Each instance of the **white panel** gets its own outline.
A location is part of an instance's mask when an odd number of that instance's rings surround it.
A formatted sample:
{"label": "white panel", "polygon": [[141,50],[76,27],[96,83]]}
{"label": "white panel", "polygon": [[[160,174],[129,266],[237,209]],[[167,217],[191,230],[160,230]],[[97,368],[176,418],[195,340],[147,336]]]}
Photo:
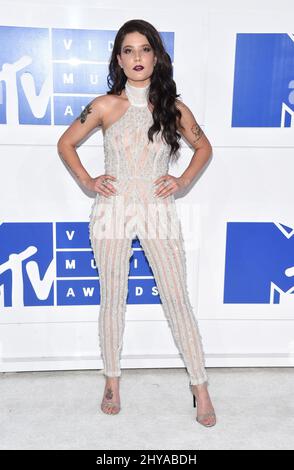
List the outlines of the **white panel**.
{"label": "white panel", "polygon": [[287,9],[274,12],[270,8],[249,10],[245,6],[243,12],[228,11],[211,11],[209,15],[209,32],[208,40],[209,44],[206,95],[205,129],[214,147],[224,146],[245,147],[259,146],[264,147],[293,147],[294,143],[294,116],[292,116],[292,128],[256,127],[232,128],[231,123],[235,60],[236,33],[292,33],[293,26],[292,22],[293,14],[291,15]]}
{"label": "white panel", "polygon": [[[96,322],[79,322],[70,324],[34,324],[10,325],[2,326],[3,340],[0,345],[0,365],[1,371],[84,369],[99,369],[103,374],[103,366],[98,345],[98,331]],[[294,362],[293,321],[269,321],[245,320],[233,321],[227,320],[199,321],[200,331],[202,335],[205,352],[205,362],[209,373],[209,367],[236,367],[293,366]],[[122,374],[124,368],[146,368],[185,367],[184,363],[179,354],[174,342],[171,331],[165,322],[160,321],[150,322],[141,321],[137,322],[130,321],[127,316],[121,359]]]}

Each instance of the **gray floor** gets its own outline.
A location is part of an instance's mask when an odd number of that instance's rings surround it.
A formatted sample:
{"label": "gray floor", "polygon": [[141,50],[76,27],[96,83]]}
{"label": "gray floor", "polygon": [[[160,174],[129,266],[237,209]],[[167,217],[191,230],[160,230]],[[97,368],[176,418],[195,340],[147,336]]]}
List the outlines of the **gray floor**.
{"label": "gray floor", "polygon": [[0,373],[1,412],[0,449],[120,449],[163,449],[167,450],[228,449],[294,449],[294,410],[293,397],[294,383],[293,368],[207,368],[210,381],[209,392],[217,414],[217,425],[207,429],[196,422],[191,393],[188,387],[189,380],[186,369],[123,369],[120,386],[122,410],[119,414],[110,416],[103,413],[100,408],[105,381],[102,371],[87,370],[79,371],[65,371]]}

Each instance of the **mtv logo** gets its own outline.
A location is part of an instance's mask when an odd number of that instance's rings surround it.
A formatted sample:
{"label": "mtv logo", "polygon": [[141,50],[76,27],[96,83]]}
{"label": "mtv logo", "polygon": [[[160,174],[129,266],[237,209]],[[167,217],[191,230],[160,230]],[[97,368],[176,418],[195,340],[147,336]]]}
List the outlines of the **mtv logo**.
{"label": "mtv logo", "polygon": [[294,127],[294,34],[271,33],[238,33],[236,39],[236,44],[233,101],[231,127]]}
{"label": "mtv logo", "polygon": [[50,62],[51,58],[50,53],[49,30],[46,28],[37,28],[6,26],[0,26],[0,33],[0,124],[9,124],[13,125],[24,124],[51,124],[51,111],[50,98],[52,92],[50,74],[51,69]]}
{"label": "mtv logo", "polygon": [[278,223],[262,222],[228,222],[227,228],[225,270],[224,293],[224,303],[244,303],[269,304],[294,303],[294,229]]}
{"label": "mtv logo", "polygon": [[[116,33],[116,30],[97,30],[52,28],[50,32],[49,28],[41,28],[6,26],[0,26],[0,124],[16,125],[20,124],[55,125],[70,125],[92,99],[98,95],[106,93],[107,87],[108,66]],[[174,32],[165,32],[161,34],[172,61],[174,54]]]}
{"label": "mtv logo", "polygon": [[[7,307],[74,305],[100,305],[100,291],[99,276],[89,238],[89,224],[85,222],[68,222],[48,223],[1,223],[0,231],[0,306]],[[129,264],[128,294],[126,302],[132,304],[154,304],[161,303],[152,271],[142,249],[138,239],[130,240],[134,252],[130,259],[124,261]]]}
{"label": "mtv logo", "polygon": [[53,286],[55,275],[55,262],[53,258],[53,223],[1,223],[0,228],[0,289],[1,287],[0,304],[3,307],[21,307],[26,306],[53,305]]}

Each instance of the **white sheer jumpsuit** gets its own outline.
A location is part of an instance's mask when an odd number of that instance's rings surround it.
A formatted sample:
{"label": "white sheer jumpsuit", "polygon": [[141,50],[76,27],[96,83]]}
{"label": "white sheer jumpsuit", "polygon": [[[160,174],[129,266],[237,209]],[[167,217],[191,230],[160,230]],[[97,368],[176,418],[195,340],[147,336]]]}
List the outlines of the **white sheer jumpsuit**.
{"label": "white sheer jumpsuit", "polygon": [[148,142],[147,132],[153,122],[152,114],[148,106],[148,95],[150,84],[143,88],[131,86],[127,80],[125,90],[129,104],[126,112],[104,131],[104,143],[105,173],[116,177],[116,180],[108,180],[116,188],[117,193],[107,197],[97,193],[90,213],[89,234],[99,278],[100,290],[99,335],[105,376],[112,377],[121,375],[120,360],[125,322],[126,300],[128,292],[128,278],[132,253],[132,240],[138,236],[145,255],[152,270],[164,312],[178,349],[187,369],[191,384],[209,383],[206,371],[202,340],[189,298],[186,281],[186,261],[180,220],[177,215],[174,194],[163,198],[153,194],[158,187],[153,184],[156,179],[168,173],[169,163],[169,147],[161,138],[161,132],[153,136],[154,142]]}

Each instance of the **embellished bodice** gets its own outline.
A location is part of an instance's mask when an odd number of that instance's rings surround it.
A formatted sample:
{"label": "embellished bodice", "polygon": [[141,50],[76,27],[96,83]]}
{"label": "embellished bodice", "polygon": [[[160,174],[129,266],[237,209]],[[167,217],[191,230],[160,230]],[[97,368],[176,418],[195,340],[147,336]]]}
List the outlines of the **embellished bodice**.
{"label": "embellished bodice", "polygon": [[170,148],[162,138],[162,132],[153,135],[153,142],[148,141],[148,131],[153,123],[152,113],[148,106],[148,98],[150,85],[143,87],[137,87],[131,86],[127,80],[125,90],[129,103],[127,110],[122,116],[105,130],[104,135],[104,151],[105,173],[115,176],[119,180],[148,180],[152,182],[158,177],[168,173]]}
{"label": "embellished bodice", "polygon": [[89,228],[92,240],[99,238],[120,238],[126,236],[132,238],[137,234],[140,239],[146,237],[156,238],[173,237],[177,236],[177,218],[174,194],[170,194],[163,198],[155,195],[155,190],[162,186],[154,185],[155,180],[168,173],[170,156],[170,147],[162,137],[162,132],[153,135],[153,142],[148,140],[148,131],[153,123],[153,116],[148,106],[149,86],[139,88],[131,86],[127,80],[125,88],[129,106],[123,115],[104,131],[104,146],[105,174],[115,176],[115,180],[109,178],[109,182],[117,191],[108,196],[98,192],[91,212],[91,222]]}

